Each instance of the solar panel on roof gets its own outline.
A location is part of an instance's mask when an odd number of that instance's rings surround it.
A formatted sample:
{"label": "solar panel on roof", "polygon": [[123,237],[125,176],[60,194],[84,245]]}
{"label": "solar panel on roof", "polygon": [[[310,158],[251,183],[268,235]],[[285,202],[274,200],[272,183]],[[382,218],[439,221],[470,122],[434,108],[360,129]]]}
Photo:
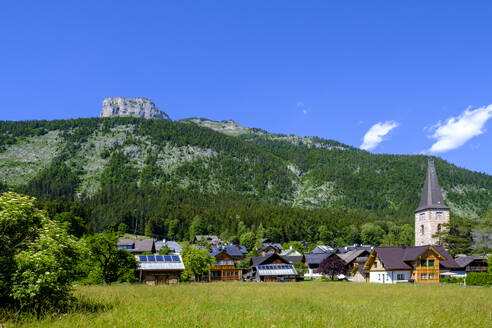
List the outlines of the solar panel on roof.
{"label": "solar panel on roof", "polygon": [[140,255],[139,257],[139,261],[142,262],[146,262],[147,260],[146,256],[144,255]]}
{"label": "solar panel on roof", "polygon": [[148,261],[150,262],[154,262],[155,260],[155,256],[151,255],[147,256]]}
{"label": "solar panel on roof", "polygon": [[180,262],[180,260],[179,256],[174,255],[173,257],[172,255],[172,261],[176,262]]}
{"label": "solar panel on roof", "polygon": [[157,262],[160,262],[164,261],[164,257],[162,255],[158,255],[156,256],[155,257]]}
{"label": "solar panel on roof", "polygon": [[170,255],[166,255],[165,254],[164,259],[166,262],[171,262],[172,261],[172,257]]}

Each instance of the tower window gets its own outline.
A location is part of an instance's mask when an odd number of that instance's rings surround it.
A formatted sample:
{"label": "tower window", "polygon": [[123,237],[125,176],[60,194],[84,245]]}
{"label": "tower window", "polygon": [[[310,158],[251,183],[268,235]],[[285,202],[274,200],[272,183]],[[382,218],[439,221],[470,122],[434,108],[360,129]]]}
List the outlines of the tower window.
{"label": "tower window", "polygon": [[422,236],[425,232],[424,225],[421,225],[420,230],[421,230],[421,234]]}
{"label": "tower window", "polygon": [[422,222],[425,218],[425,214],[423,213],[419,215],[421,216],[420,217],[420,218]]}
{"label": "tower window", "polygon": [[442,212],[437,212],[437,218],[438,220],[442,219]]}

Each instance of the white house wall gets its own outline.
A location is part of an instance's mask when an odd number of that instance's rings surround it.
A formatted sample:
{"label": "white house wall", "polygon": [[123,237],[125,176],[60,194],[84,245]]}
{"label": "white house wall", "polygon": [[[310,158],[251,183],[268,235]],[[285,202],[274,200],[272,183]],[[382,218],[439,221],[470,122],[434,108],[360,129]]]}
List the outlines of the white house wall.
{"label": "white house wall", "polygon": [[[410,278],[410,271],[372,271],[370,272],[369,281],[372,283],[388,283],[407,282]],[[403,279],[398,280],[398,274],[403,274]]]}

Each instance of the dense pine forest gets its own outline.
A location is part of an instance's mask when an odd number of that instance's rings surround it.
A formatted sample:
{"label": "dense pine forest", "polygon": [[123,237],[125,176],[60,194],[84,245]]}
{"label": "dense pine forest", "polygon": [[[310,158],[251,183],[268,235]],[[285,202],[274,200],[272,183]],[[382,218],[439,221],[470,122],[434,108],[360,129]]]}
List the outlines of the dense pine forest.
{"label": "dense pine forest", "polygon": [[[368,223],[373,222],[387,234],[410,230],[414,211],[418,204],[429,156],[376,155],[330,140],[270,134],[258,129],[247,129],[235,135],[228,135],[188,121],[176,122],[153,119],[123,118],[119,117],[46,121],[0,122],[0,190],[12,190],[37,197],[39,205],[61,220],[68,221],[73,234],[78,235],[124,224],[128,232],[153,234],[157,238],[188,239],[192,222],[199,233],[219,234],[226,238],[260,229],[264,235],[279,241],[293,240],[324,241],[332,244],[361,242],[361,232]],[[492,176],[463,169],[433,157],[447,203],[456,217],[481,217],[492,205]]]}

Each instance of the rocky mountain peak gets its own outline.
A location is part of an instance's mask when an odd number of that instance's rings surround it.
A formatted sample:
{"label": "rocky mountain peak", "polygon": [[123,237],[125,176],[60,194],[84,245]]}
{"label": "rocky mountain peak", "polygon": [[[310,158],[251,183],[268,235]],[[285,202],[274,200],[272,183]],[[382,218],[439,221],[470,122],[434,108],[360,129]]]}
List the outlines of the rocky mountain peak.
{"label": "rocky mountain peak", "polygon": [[104,99],[100,115],[101,117],[124,116],[128,116],[146,118],[155,118],[167,120],[170,120],[169,116],[164,112],[158,109],[150,99],[144,98],[109,97]]}

